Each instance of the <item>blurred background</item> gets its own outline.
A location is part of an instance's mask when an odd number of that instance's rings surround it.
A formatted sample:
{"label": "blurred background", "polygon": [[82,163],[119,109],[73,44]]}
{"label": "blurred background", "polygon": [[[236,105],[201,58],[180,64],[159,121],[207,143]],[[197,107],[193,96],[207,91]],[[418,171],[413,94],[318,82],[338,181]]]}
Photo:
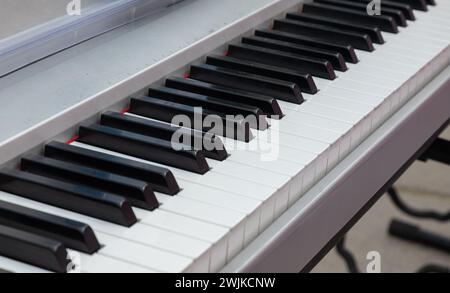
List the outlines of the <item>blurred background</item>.
{"label": "blurred background", "polygon": [[[387,234],[390,221],[394,218],[402,220],[443,236],[450,238],[450,223],[431,220],[419,220],[403,213],[393,204],[389,196],[384,195],[350,231],[346,236],[345,246],[353,255],[360,271],[365,272],[368,262],[366,258],[368,251],[378,251],[381,255],[381,271],[388,273],[404,273],[415,272],[424,265],[432,263],[450,267],[450,254],[437,249],[399,239]],[[402,200],[412,207],[419,209],[429,209],[447,213],[450,209],[450,167],[433,161],[423,162],[416,161],[412,166],[400,179],[395,185]],[[348,269],[342,257],[333,248],[312,272],[319,273],[329,272],[334,273],[347,273]],[[440,136],[450,140],[450,127]]]}

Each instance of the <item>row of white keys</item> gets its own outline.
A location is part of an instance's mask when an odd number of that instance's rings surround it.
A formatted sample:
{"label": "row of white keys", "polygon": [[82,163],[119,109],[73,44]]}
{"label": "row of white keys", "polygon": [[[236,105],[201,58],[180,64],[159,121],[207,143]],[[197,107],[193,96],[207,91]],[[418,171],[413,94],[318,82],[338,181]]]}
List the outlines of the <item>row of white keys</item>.
{"label": "row of white keys", "polygon": [[[244,241],[245,244],[251,240],[285,210],[293,198],[290,194],[300,195],[302,186],[302,177],[297,176],[304,165],[294,165],[287,162],[274,162],[270,165],[262,163],[255,158],[243,164],[236,160],[228,160],[224,162],[220,162],[209,161],[213,168],[213,170],[202,176],[181,170],[169,167],[174,173],[175,177],[179,180],[183,190],[177,198],[178,203],[181,196],[186,195],[186,197],[192,198],[196,195],[194,191],[199,192],[200,185],[205,185],[215,188],[220,189],[220,196],[226,196],[223,191],[234,192],[246,197],[245,200],[248,201],[247,197],[251,197],[261,200],[262,209],[260,225],[255,227],[246,225]],[[180,205],[180,207],[183,211],[170,209],[171,212],[185,212],[191,213],[190,217],[198,217],[198,213],[193,213],[188,209]],[[164,198],[161,209],[168,209],[167,201],[175,202],[176,200]],[[76,143],[75,145],[86,147],[97,150],[101,149]],[[228,257],[233,256],[239,249],[229,252]],[[215,219],[206,219],[215,223],[224,225],[224,223],[217,223]],[[299,157],[309,157],[309,153]],[[277,172],[272,170],[284,170],[281,172]],[[292,186],[295,191],[293,194],[291,191]],[[262,187],[267,191],[261,192]],[[296,149],[296,154],[301,154]],[[200,200],[205,202],[205,197]],[[230,208],[229,203],[225,208]],[[105,151],[111,154],[114,152]],[[240,179],[245,177],[245,181]],[[210,200],[209,204],[214,204]],[[238,201],[234,204],[239,205]],[[273,187],[268,190],[267,187]],[[194,188],[193,184],[197,184]]]}
{"label": "row of white keys", "polygon": [[[179,182],[180,186],[183,190],[177,195],[172,197],[157,193],[158,200],[162,203],[159,209],[172,213],[185,216],[217,225],[227,228],[230,234],[228,238],[227,250],[223,252],[226,256],[227,260],[236,255],[243,247],[245,242],[250,240],[256,236],[261,228],[261,221],[267,221],[269,225],[274,219],[275,200],[270,196],[277,192],[277,189],[211,171],[203,175],[196,174],[175,168],[158,164],[137,158],[91,146],[79,143],[74,143],[74,145],[146,163],[149,163],[169,168]],[[207,203],[193,199],[198,192],[205,192],[205,188],[209,188],[206,194],[210,194],[212,199],[217,196],[227,197],[226,188],[230,194],[240,195],[235,208],[231,209],[227,206],[219,206],[220,202],[213,203]],[[246,213],[236,211],[240,201],[246,206],[249,202],[254,204],[256,200],[255,211]],[[137,212],[138,218],[143,218],[150,213],[145,211]],[[218,263],[213,258],[212,263]]]}
{"label": "row of white keys", "polygon": [[[363,132],[361,138],[365,138],[372,130],[380,125],[396,108],[394,102],[389,100],[394,100],[398,101],[407,97],[409,93],[406,89],[397,89],[402,84],[401,80],[405,79],[417,72],[420,68],[426,64],[426,58],[420,55],[415,58],[391,58],[394,70],[386,70],[377,67],[381,57],[383,59],[390,56],[390,50],[397,52],[390,47],[384,45],[382,53],[387,51],[387,54],[382,54],[359,52],[359,56],[364,55],[360,63],[369,69],[375,69],[367,82],[343,78],[346,73],[339,73],[339,78],[334,81],[327,81],[319,79],[318,85],[319,89],[326,89],[314,96],[306,95],[305,96],[309,103],[305,108],[305,105],[298,106],[288,103],[280,102],[284,111],[296,110],[301,112],[303,111],[316,114],[336,120],[343,121],[351,125],[364,119],[365,115],[371,114],[373,117],[366,119],[366,123],[362,125]],[[397,80],[394,82],[386,81],[384,71]],[[357,68],[359,66],[351,66],[351,70],[355,77],[359,75]],[[338,104],[336,98],[353,102],[353,104],[346,103]],[[332,109],[339,109],[344,116],[334,113]],[[369,57],[376,56],[371,64],[366,62]],[[311,107],[311,104],[318,104],[324,107],[320,109],[315,105]],[[375,106],[380,109],[379,113],[373,110]],[[353,112],[358,115],[352,115],[348,112]],[[382,66],[390,66],[388,62]],[[372,87],[367,87],[372,81]],[[380,84],[373,83],[374,80]],[[318,101],[314,101],[317,97]]]}
{"label": "row of white keys", "polygon": [[[221,189],[227,192],[233,192],[230,188],[229,180],[222,177],[218,177],[217,173],[227,176],[231,178],[240,185],[237,179],[243,179],[261,185],[266,185],[275,189],[275,191],[268,194],[259,194],[249,193],[248,190],[235,192],[244,196],[248,196],[265,201],[271,196],[270,203],[274,202],[275,206],[274,210],[272,205],[265,205],[270,207],[264,211],[261,220],[261,226],[259,231],[265,228],[272,220],[280,215],[287,207],[292,194],[299,195],[302,190],[302,175],[299,170],[305,165],[310,164],[317,155],[324,152],[329,144],[314,140],[290,135],[283,134],[280,140],[284,145],[280,146],[283,150],[288,149],[288,151],[297,154],[294,156],[303,161],[294,161],[301,164],[299,165],[291,163],[292,159],[291,155],[288,156],[286,161],[274,162],[270,164],[265,164],[255,157],[255,153],[245,152],[248,148],[252,148],[258,152],[262,149],[257,145],[259,136],[249,144],[241,143],[240,147],[227,145],[227,149],[229,152],[235,148],[244,149],[244,151],[234,152],[240,155],[239,161],[233,154],[226,162],[218,162],[209,160],[209,163],[212,168],[211,174],[203,176],[175,169],[177,173],[175,177],[189,181],[208,185],[215,188]],[[256,235],[254,233],[251,237],[245,237],[245,244]],[[310,151],[295,149],[297,145]],[[245,156],[249,156],[254,159],[248,160],[242,159]],[[315,133],[319,134],[326,131],[318,129]],[[188,195],[191,188],[185,188]],[[265,135],[265,132],[260,132],[261,135]],[[336,139],[333,136],[329,141]],[[190,198],[194,194],[190,192]],[[231,142],[232,144],[241,142]],[[308,172],[312,169],[308,167]],[[292,148],[288,147],[289,143]],[[309,131],[310,134],[314,132]]]}

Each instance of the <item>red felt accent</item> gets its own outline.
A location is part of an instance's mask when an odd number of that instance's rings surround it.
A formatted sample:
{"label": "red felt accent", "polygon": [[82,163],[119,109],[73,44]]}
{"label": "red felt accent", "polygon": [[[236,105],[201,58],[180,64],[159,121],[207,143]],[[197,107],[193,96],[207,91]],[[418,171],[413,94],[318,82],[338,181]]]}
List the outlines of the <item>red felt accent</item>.
{"label": "red felt accent", "polygon": [[65,143],[67,144],[71,144],[79,139],[79,136],[76,136],[72,138]]}

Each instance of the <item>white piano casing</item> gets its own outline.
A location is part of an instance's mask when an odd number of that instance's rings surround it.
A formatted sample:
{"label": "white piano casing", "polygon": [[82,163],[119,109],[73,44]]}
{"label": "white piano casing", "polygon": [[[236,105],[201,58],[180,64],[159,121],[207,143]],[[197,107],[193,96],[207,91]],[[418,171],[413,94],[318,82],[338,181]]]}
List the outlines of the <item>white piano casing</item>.
{"label": "white piano casing", "polygon": [[[349,72],[328,85],[327,81],[319,80],[318,85],[323,90],[316,102],[305,94],[308,110],[280,102],[285,111],[292,114],[280,122],[284,144],[294,144],[301,139],[290,134],[289,123],[295,123],[297,116],[308,115],[309,111],[325,115],[330,111],[322,104],[338,97],[348,102],[363,96],[368,98],[360,105],[361,112],[366,107],[374,106],[373,112],[359,120],[358,111],[350,115],[335,116],[336,124],[348,125],[358,122],[346,135],[341,137],[337,149],[328,149],[322,160],[317,162],[311,175],[303,174],[303,192],[314,184],[313,188],[300,198],[301,193],[291,194],[286,200],[290,203],[278,207],[280,212],[267,221],[267,225],[279,216],[290,205],[294,205],[260,235],[222,271],[298,271],[307,265],[311,260],[358,212],[370,199],[383,180],[405,161],[404,156],[391,160],[385,174],[378,173],[379,166],[367,162],[380,162],[397,151],[400,142],[389,137],[401,138],[418,119],[431,109],[421,105],[434,103],[427,100],[449,77],[444,73],[407,104],[409,99],[448,65],[450,56],[448,47],[440,52],[436,49],[445,43],[441,40],[437,46],[426,47],[423,55],[413,50],[418,56],[417,62],[406,64],[411,60],[395,54],[399,61],[390,61],[389,65],[397,65],[401,74],[392,74],[392,81],[403,81],[403,85],[391,93],[394,84],[388,77],[378,77],[386,86],[374,86],[375,96],[384,97],[382,101],[372,100],[370,91],[364,88],[364,82],[350,84],[363,69],[368,81],[377,72],[391,73],[379,67],[379,58],[359,52],[361,63],[350,67]],[[160,29],[165,26],[184,37],[189,28],[172,25],[169,20],[182,10],[175,10],[161,18],[118,30],[59,54],[51,60],[45,60],[1,81],[8,86],[0,91],[0,99],[6,99],[15,89],[19,93],[17,102],[35,107],[43,100],[35,101],[19,94],[27,92],[37,99],[43,97],[50,107],[38,113],[24,107],[28,120],[8,113],[0,119],[17,121],[19,127],[4,126],[6,134],[0,147],[1,156],[0,163],[9,161],[13,165],[17,156],[57,136],[59,140],[64,141],[71,137],[77,124],[88,119],[97,119],[99,110],[124,108],[124,98],[133,95],[137,89],[144,89],[153,82],[157,82],[174,71],[183,74],[187,69],[186,60],[202,61],[205,55],[212,51],[223,52],[225,47],[216,45],[236,40],[239,36],[251,33],[255,27],[266,26],[269,20],[281,13],[300,8],[299,1],[249,1],[242,7],[232,7],[231,1],[220,1],[228,10],[216,11],[211,3],[199,0],[183,4],[183,8],[193,12],[203,3],[202,9],[210,9],[215,17],[192,21],[205,22],[212,26],[203,26],[191,38],[158,43],[150,47],[151,37],[141,44],[144,29]],[[434,105],[439,111],[416,135],[407,137],[413,142],[404,154],[409,154],[442,124],[449,101],[441,96]],[[130,48],[130,56],[116,60],[122,65],[118,68],[110,68],[107,58],[98,60],[93,57],[108,55],[112,57],[124,54],[118,48],[126,41],[133,45],[133,41],[139,45]],[[364,170],[375,177],[370,187],[357,184],[359,177],[349,175]],[[414,33],[414,29],[423,33],[416,23],[399,35],[404,39]],[[376,50],[393,57],[389,50],[390,37],[388,43]],[[390,149],[386,149],[385,153],[378,152],[381,143],[396,144]],[[341,202],[346,198],[352,203],[347,206],[341,207],[336,211],[337,202]],[[339,97],[340,92],[345,89],[356,96]],[[98,68],[80,68],[90,62],[97,62]],[[58,79],[54,86],[44,86],[49,78]],[[314,223],[320,224],[319,232],[315,233]],[[348,186],[358,186],[353,192],[349,192]],[[144,35],[159,36],[151,30]],[[399,112],[384,124],[388,118],[400,108]],[[88,85],[81,89],[72,83]],[[161,51],[170,44],[172,51]],[[328,172],[330,172],[322,181],[315,182]],[[324,219],[323,214],[329,215],[333,220]],[[63,71],[67,71],[68,76],[59,76]],[[96,82],[89,84],[89,78],[93,78]],[[41,70],[50,75],[37,74]],[[396,46],[397,50],[402,41],[397,41]],[[14,100],[11,109],[18,105]],[[297,161],[299,169],[305,168]],[[420,74],[416,74],[415,69],[420,69]],[[359,144],[358,150],[350,153]],[[228,11],[231,15],[224,15],[224,11]],[[292,245],[288,245],[288,240],[292,240]],[[377,69],[371,73],[372,66]],[[25,85],[32,86],[29,91]],[[256,235],[249,235],[251,240]]]}

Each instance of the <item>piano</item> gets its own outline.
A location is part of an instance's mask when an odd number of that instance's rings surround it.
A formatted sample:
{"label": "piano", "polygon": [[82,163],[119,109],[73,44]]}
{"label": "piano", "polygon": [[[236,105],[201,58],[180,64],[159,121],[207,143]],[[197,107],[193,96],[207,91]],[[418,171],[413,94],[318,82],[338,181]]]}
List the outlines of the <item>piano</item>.
{"label": "piano", "polygon": [[[0,260],[0,270],[13,273],[80,272],[88,273],[105,272],[168,273],[189,272],[308,272],[374,203],[402,170],[408,166],[448,123],[450,115],[450,2],[443,0],[382,0],[380,15],[368,16],[367,11],[368,0],[256,0],[236,1],[185,0],[156,15],[122,26],[11,73],[0,80]],[[201,107],[200,119],[212,114],[218,123],[230,123],[228,128],[216,130],[210,125],[179,127],[171,122],[180,115],[193,122]],[[174,133],[190,140],[173,143]],[[246,116],[259,118],[258,123],[248,123]]]}

